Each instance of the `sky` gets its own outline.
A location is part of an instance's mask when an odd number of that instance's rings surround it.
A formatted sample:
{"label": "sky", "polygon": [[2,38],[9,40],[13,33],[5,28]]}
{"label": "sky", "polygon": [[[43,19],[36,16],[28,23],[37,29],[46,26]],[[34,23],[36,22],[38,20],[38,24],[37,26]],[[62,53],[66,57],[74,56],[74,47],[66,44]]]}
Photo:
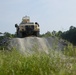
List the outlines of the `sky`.
{"label": "sky", "polygon": [[0,0],[0,32],[4,33],[5,32],[15,33],[16,31],[15,25],[16,23],[18,24],[22,21],[22,17],[27,16],[25,15],[30,16],[30,20],[33,22],[38,22],[40,26],[40,33],[42,34],[47,32],[48,31],[52,32],[53,30],[58,31],[60,31],[58,30],[64,31],[68,30],[70,26],[76,26],[76,0]]}

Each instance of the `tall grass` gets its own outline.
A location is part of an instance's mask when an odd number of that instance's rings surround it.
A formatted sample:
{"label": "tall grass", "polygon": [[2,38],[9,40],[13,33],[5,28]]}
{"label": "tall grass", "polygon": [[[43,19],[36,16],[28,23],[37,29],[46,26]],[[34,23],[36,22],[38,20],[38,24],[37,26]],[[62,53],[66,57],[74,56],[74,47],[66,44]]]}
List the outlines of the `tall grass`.
{"label": "tall grass", "polygon": [[16,50],[8,51],[3,51],[5,50],[1,51],[0,52],[0,75],[75,75],[76,73],[76,59],[66,59],[58,54],[57,54],[53,51],[49,54],[48,55],[44,53],[38,53],[30,55],[26,56],[28,55],[24,55],[20,54],[21,53]]}
{"label": "tall grass", "polygon": [[64,48],[64,54],[68,56],[75,57],[76,57],[76,46],[71,45],[73,44],[68,44],[68,46]]}

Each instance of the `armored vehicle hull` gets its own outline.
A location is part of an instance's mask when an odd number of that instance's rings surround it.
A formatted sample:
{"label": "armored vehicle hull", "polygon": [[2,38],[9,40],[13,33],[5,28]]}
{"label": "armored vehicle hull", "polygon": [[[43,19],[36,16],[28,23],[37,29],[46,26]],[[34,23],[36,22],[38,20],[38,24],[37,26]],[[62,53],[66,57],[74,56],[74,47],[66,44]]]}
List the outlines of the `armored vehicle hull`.
{"label": "armored vehicle hull", "polygon": [[23,16],[22,21],[19,25],[19,27],[16,23],[15,25],[16,29],[16,33],[17,37],[21,37],[34,36],[39,36],[40,31],[39,24],[37,22],[33,23],[35,22],[30,22],[30,21],[29,17],[25,16],[27,17],[24,17]]}

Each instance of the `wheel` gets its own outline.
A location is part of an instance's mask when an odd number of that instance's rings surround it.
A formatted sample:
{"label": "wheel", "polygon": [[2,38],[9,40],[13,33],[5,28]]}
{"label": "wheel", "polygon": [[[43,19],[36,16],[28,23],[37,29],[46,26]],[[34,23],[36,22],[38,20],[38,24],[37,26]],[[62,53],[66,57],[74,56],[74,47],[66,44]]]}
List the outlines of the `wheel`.
{"label": "wheel", "polygon": [[22,33],[18,31],[17,33],[17,37],[22,38]]}
{"label": "wheel", "polygon": [[35,31],[35,36],[39,37],[39,31],[37,31],[36,33]]}

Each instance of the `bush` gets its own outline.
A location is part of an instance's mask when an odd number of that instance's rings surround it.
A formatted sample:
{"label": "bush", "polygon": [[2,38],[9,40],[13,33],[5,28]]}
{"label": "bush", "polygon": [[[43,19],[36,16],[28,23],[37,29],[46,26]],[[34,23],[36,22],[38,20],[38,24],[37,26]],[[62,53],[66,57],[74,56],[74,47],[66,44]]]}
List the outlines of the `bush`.
{"label": "bush", "polygon": [[64,49],[64,54],[68,56],[75,57],[76,55],[76,47],[71,44],[67,44],[69,45],[65,48]]}

